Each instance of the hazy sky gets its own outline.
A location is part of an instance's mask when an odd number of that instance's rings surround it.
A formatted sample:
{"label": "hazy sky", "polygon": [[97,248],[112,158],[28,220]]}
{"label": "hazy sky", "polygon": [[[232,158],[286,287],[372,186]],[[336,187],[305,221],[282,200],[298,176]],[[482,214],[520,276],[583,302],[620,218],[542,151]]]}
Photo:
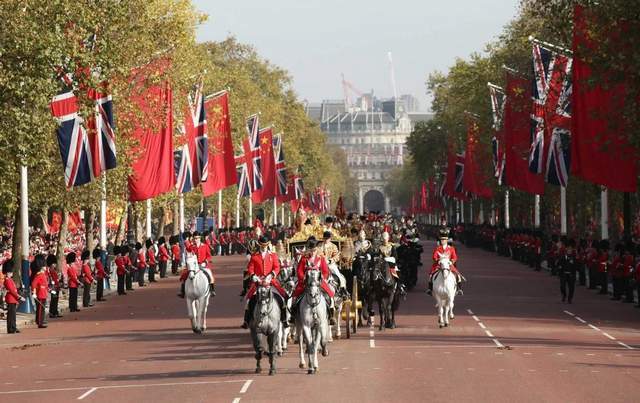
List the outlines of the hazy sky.
{"label": "hazy sky", "polygon": [[341,73],[357,88],[365,92],[373,89],[379,97],[388,97],[393,95],[387,52],[393,52],[396,80],[399,94],[409,93],[419,98],[422,110],[428,107],[425,86],[426,75],[435,70],[445,71],[454,61],[455,57],[467,57],[472,51],[479,51],[500,33],[503,26],[516,15],[518,0],[323,0],[228,0],[224,1],[194,0],[197,8],[209,15],[209,20],[198,29],[198,41],[221,40],[230,35],[235,35],[240,41],[254,45],[261,56],[288,70],[294,79],[294,88],[302,99],[317,103],[324,99],[342,99]]}

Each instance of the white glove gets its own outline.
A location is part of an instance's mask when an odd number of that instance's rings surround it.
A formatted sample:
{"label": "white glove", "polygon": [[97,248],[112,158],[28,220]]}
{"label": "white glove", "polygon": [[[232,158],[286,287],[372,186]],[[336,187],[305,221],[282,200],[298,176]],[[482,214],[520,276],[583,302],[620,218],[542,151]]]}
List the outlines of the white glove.
{"label": "white glove", "polygon": [[259,281],[259,277],[257,275],[253,275],[252,277],[252,281],[254,282],[258,282]]}

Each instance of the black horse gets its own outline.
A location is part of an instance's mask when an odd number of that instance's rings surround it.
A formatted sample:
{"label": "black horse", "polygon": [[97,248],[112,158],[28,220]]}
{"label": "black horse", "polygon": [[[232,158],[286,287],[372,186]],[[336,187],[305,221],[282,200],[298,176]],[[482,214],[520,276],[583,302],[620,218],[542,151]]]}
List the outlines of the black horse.
{"label": "black horse", "polygon": [[361,326],[364,320],[367,324],[371,324],[371,319],[374,315],[374,311],[373,307],[374,301],[374,285],[372,273],[372,256],[367,252],[360,252],[356,254],[352,265],[353,275],[357,277],[358,281],[358,293],[359,297],[362,302],[361,318],[359,318],[360,324]]}
{"label": "black horse", "polygon": [[373,292],[379,307],[380,319],[379,330],[384,330],[384,328],[395,328],[395,311],[398,307],[399,303],[399,296],[400,292],[397,278],[392,275],[390,269],[390,263],[386,261],[382,255],[376,255],[374,258],[371,273],[371,280],[373,283]]}

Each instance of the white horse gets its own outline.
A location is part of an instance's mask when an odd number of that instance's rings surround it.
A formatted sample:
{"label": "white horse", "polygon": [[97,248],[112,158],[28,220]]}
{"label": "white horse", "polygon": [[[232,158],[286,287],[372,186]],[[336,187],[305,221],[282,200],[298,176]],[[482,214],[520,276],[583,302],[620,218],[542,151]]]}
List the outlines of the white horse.
{"label": "white horse", "polygon": [[318,369],[318,349],[322,348],[323,357],[328,355],[327,343],[328,339],[329,325],[327,307],[326,301],[320,286],[321,282],[321,275],[319,270],[315,269],[310,269],[306,272],[304,281],[306,282],[305,292],[302,299],[299,303],[297,326],[297,330],[299,337],[300,359],[299,368],[305,368],[305,360],[304,353],[306,352],[309,363],[307,374],[312,374],[316,373]]}
{"label": "white horse", "polygon": [[199,266],[196,255],[189,254],[186,258],[186,263],[189,274],[185,282],[185,297],[187,304],[188,314],[191,324],[193,332],[199,334],[203,333],[206,329],[206,317],[210,294],[209,287],[209,279],[204,270]]}
{"label": "white horse", "polygon": [[455,276],[451,271],[451,267],[452,263],[447,256],[439,256],[439,268],[435,275],[434,273],[433,286],[433,294],[436,300],[436,306],[438,309],[438,323],[440,328],[449,326],[449,320],[454,318],[453,310],[454,306],[454,301],[456,293],[456,280]]}

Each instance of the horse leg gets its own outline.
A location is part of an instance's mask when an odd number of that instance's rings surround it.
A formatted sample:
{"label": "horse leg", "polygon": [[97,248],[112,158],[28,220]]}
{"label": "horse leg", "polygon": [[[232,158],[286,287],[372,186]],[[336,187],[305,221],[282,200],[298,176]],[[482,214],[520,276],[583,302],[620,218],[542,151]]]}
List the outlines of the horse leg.
{"label": "horse leg", "polygon": [[255,352],[256,366],[255,373],[261,373],[261,367],[262,349],[260,340],[256,330],[252,328],[251,331],[251,335]]}
{"label": "horse leg", "polygon": [[204,298],[200,298],[198,301],[197,314],[197,318],[198,328],[200,331],[200,333],[204,332],[204,312],[206,308]]}
{"label": "horse leg", "polygon": [[440,328],[442,328],[444,324],[443,317],[443,313],[444,309],[443,306],[443,302],[439,301],[438,304],[438,323]]}
{"label": "horse leg", "polygon": [[336,338],[339,339],[341,338],[341,327],[340,323],[342,318],[341,314],[343,307],[344,303],[342,303],[337,306],[335,311],[336,329]]}
{"label": "horse leg", "polygon": [[382,299],[378,299],[379,315],[379,331],[385,330],[384,329],[384,303]]}
{"label": "horse leg", "polygon": [[205,331],[207,327],[206,325],[208,305],[209,305],[209,298],[207,297],[205,297],[203,301],[202,318],[201,324],[202,322],[201,328],[203,332]]}
{"label": "horse leg", "polygon": [[310,326],[303,328],[303,336],[305,341],[306,351],[308,363],[308,369],[307,374],[313,374],[314,370],[314,362],[313,358],[314,354],[314,335],[312,330]]}
{"label": "horse leg", "polygon": [[280,321],[278,324],[278,329],[274,336],[275,338],[276,352],[278,356],[282,356],[283,354],[282,340],[284,331],[283,330],[282,324]]}
{"label": "horse leg", "polygon": [[188,316],[191,322],[191,326],[193,331],[195,332],[196,330],[195,314],[194,305],[195,302],[187,297],[186,299],[187,299],[186,303],[187,303]]}
{"label": "horse leg", "polygon": [[316,334],[314,335],[312,343],[313,347],[313,373],[316,373],[318,369],[318,352],[322,338],[322,328],[321,330],[320,328],[316,330]]}
{"label": "horse leg", "polygon": [[299,364],[299,368],[303,369],[306,365],[304,354],[305,348],[304,341],[304,337],[301,326],[299,324],[297,327],[297,333],[299,348],[299,357],[300,359]]}
{"label": "horse leg", "polygon": [[455,316],[453,311],[454,307],[454,300],[452,300],[450,301],[449,312],[449,316],[451,320],[455,319]]}
{"label": "horse leg", "polygon": [[391,297],[387,297],[385,303],[385,328],[391,328],[392,326],[392,299]]}
{"label": "horse leg", "polygon": [[276,366],[275,366],[277,347],[277,343],[279,336],[279,332],[268,334],[267,338],[269,347],[269,362],[270,366],[269,375],[276,375]]}

